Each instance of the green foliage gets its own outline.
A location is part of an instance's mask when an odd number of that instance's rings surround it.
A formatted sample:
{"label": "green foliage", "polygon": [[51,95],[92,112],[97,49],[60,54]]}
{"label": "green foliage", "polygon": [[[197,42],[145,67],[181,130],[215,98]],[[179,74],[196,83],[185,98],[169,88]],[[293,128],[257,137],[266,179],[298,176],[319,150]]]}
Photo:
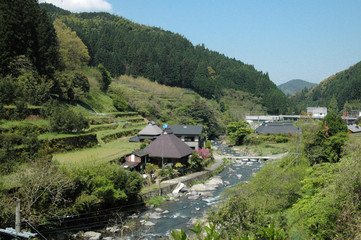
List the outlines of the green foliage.
{"label": "green foliage", "polygon": [[128,109],[128,108],[127,104],[126,99],[122,98],[121,96],[115,95],[116,96],[112,96],[114,107],[119,111],[127,111]]}
{"label": "green foliage", "polygon": [[16,98],[17,88],[17,84],[9,77],[5,78],[0,78],[0,103],[5,104],[7,104],[14,103]]}
{"label": "green foliage", "polygon": [[206,148],[209,149],[211,149],[211,141],[209,140],[207,140],[206,144]]}
{"label": "green foliage", "polygon": [[203,168],[203,160],[201,156],[195,151],[194,151],[190,157],[188,161],[189,168],[191,169],[198,170]]}
{"label": "green foliage", "polygon": [[56,104],[50,104],[45,108],[48,108],[44,111],[51,114],[49,114],[50,126],[50,131],[52,131],[61,133],[65,133],[78,132],[84,129],[89,127],[89,123],[88,122],[81,113],[75,112],[71,110],[67,109],[63,106],[60,106]]}
{"label": "green foliage", "polygon": [[243,142],[244,144],[249,145],[258,145],[264,143],[285,143],[289,142],[289,141],[292,136],[291,136],[288,134],[274,134],[270,135],[264,134],[258,134],[252,133],[244,137]]}
{"label": "green foliage", "polygon": [[349,68],[330,77],[321,82],[318,86],[314,87],[310,92],[301,96],[300,95],[293,97],[293,102],[301,106],[302,106],[301,110],[305,110],[307,106],[328,106],[335,110],[335,113],[338,113],[342,108],[346,102],[359,101],[361,97],[361,83],[360,85],[361,77],[361,62],[359,62]]}
{"label": "green foliage", "polygon": [[56,19],[53,24],[56,31],[57,37],[59,44],[59,54],[61,58],[61,63],[65,69],[74,70],[78,68],[87,64],[90,58],[87,48],[75,32],[71,31],[71,29],[64,24],[60,19]]}
{"label": "green foliage", "polygon": [[33,159],[38,156],[38,152],[40,148],[40,143],[36,136],[31,134],[27,135],[23,135],[11,133],[0,133],[0,174],[7,174],[17,169],[18,166],[22,163],[27,162]]}
{"label": "green foliage", "polygon": [[172,230],[171,232],[171,236],[173,240],[186,240],[187,238],[186,232],[182,229],[178,230]]}
{"label": "green foliage", "polygon": [[147,205],[159,206],[163,204],[165,201],[169,200],[169,197],[167,196],[157,196],[153,197],[150,199],[149,200],[147,203]]}
{"label": "green foliage", "polygon": [[[131,200],[136,200],[142,186],[143,181],[141,177],[138,173],[125,171],[120,165],[114,164],[104,164],[101,168],[97,167],[90,167],[77,169],[72,174],[77,187],[76,192],[78,197],[82,200],[72,207],[79,212],[86,210],[88,207],[95,209],[105,205],[110,207],[125,203]],[[87,203],[88,201],[94,206]]]}
{"label": "green foliage", "polygon": [[287,110],[288,100],[284,94],[270,81],[268,75],[256,70],[253,66],[244,64],[240,61],[228,58],[221,54],[207,49],[202,45],[195,46],[181,35],[172,33],[161,29],[137,24],[123,18],[106,13],[87,13],[71,14],[48,7],[49,14],[54,17],[58,17],[80,37],[89,50],[90,58],[90,65],[95,66],[102,64],[115,77],[125,74],[137,77],[142,76],[166,85],[193,89],[203,97],[219,100],[222,89],[233,89],[250,93],[258,97],[269,95],[268,100],[262,103],[269,105],[271,112],[279,112]]}
{"label": "green foliage", "polygon": [[332,113],[329,113],[323,120],[318,130],[305,136],[309,137],[307,138],[306,144],[305,151],[311,163],[314,164],[324,162],[338,162],[341,156],[343,147],[348,138],[347,133],[348,129],[346,125],[340,116]]}
{"label": "green foliage", "polygon": [[228,125],[226,130],[227,136],[231,141],[233,143],[237,145],[242,145],[245,137],[253,132],[253,131],[250,127],[248,122],[244,121],[239,121],[241,122],[233,122]]}
{"label": "green foliage", "polygon": [[281,229],[282,230],[277,230],[274,225],[274,222],[273,222],[266,227],[262,227],[257,233],[258,237],[257,239],[266,240],[283,240],[287,239],[286,236],[285,232]]}
{"label": "green foliage", "polygon": [[18,76],[17,72],[13,72],[11,68],[11,64],[18,56],[23,55],[30,60],[32,64],[40,75],[44,75],[51,76],[58,67],[59,64],[57,48],[57,43],[55,31],[45,11],[40,9],[37,1],[31,0],[16,0],[11,2],[7,1],[2,2],[0,6],[0,22],[2,22],[0,29],[0,75],[16,74],[13,76]]}
{"label": "green foliage", "polygon": [[18,101],[16,104],[16,106],[14,114],[14,118],[17,120],[22,120],[26,118],[28,114],[28,110],[27,103],[26,103],[23,101]]}
{"label": "green foliage", "polygon": [[102,77],[101,87],[100,88],[103,92],[107,92],[109,86],[111,82],[111,76],[108,70],[101,64],[100,63],[97,67],[101,73]]}

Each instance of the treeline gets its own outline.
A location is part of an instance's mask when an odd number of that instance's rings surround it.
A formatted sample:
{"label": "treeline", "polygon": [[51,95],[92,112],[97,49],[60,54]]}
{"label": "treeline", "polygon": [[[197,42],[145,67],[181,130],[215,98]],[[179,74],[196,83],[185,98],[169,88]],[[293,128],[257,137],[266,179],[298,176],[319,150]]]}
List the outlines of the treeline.
{"label": "treeline", "polygon": [[142,76],[166,85],[193,89],[202,96],[209,98],[219,99],[222,89],[234,89],[252,93],[258,97],[263,97],[263,103],[270,113],[283,113],[288,110],[289,104],[285,95],[269,79],[268,75],[256,70],[253,66],[245,64],[240,61],[229,58],[219,53],[207,49],[202,45],[193,46],[191,42],[182,36],[157,28],[136,24],[121,17],[105,13],[86,13],[72,14],[48,4],[40,4],[43,8],[47,9],[53,20],[60,19],[77,34],[89,49],[90,60],[89,64],[93,66],[103,64],[110,72],[114,76],[125,74],[136,76]]}
{"label": "treeline", "polygon": [[299,136],[295,136],[291,139],[292,145],[290,152],[294,152],[276,162],[263,166],[260,172],[254,175],[250,182],[240,184],[228,192],[228,199],[221,203],[219,207],[209,214],[208,220],[216,226],[218,234],[225,239],[359,239],[360,213],[360,178],[357,172],[361,169],[360,158],[360,141],[349,140],[350,136],[347,133],[347,127],[340,116],[331,113],[321,122],[298,122],[303,131],[301,143]]}
{"label": "treeline", "polygon": [[337,110],[339,111],[344,109],[349,111],[352,110],[360,110],[361,104],[361,61],[353,66],[348,69],[338,73],[324,80],[320,84],[308,91],[305,90],[296,94],[296,95],[291,98],[294,102],[299,104],[298,106],[305,109],[307,105],[310,106],[323,106],[327,107],[330,105],[332,98],[334,103],[336,99],[337,106]]}

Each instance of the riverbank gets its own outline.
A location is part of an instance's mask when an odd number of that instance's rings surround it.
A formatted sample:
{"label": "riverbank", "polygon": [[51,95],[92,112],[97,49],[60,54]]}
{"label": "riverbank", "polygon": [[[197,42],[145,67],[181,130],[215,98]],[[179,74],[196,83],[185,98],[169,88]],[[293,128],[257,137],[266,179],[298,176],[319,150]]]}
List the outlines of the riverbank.
{"label": "riverbank", "polygon": [[144,201],[146,201],[153,197],[166,195],[172,192],[180,182],[188,186],[189,186],[199,181],[203,181],[207,179],[212,176],[214,172],[218,171],[224,167],[224,163],[223,159],[230,156],[224,155],[220,155],[215,151],[213,155],[214,156],[215,162],[204,170],[199,172],[192,173],[185,176],[180,177],[168,180],[161,182],[157,185],[154,186],[154,188],[147,191],[141,193],[141,196]]}

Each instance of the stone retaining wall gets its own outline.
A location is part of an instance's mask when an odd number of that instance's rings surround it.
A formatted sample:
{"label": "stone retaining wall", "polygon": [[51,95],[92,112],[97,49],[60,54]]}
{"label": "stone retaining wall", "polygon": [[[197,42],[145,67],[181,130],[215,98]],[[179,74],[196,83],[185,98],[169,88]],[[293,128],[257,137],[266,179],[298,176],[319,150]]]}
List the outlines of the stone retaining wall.
{"label": "stone retaining wall", "polygon": [[162,195],[166,195],[172,192],[178,184],[180,182],[184,183],[186,186],[190,186],[191,185],[195,182],[198,181],[202,181],[208,179],[209,177],[215,170],[211,171],[204,171],[199,174],[199,175],[192,177],[189,178],[175,183],[170,183],[169,185],[150,191],[146,193],[141,194],[142,199],[145,201],[150,199],[153,197]]}

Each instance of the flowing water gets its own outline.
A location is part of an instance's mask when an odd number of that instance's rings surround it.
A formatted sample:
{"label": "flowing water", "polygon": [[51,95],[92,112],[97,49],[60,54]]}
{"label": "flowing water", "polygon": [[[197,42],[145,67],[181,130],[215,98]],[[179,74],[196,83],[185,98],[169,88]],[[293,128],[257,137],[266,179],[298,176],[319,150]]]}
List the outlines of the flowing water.
{"label": "flowing water", "polygon": [[[143,213],[140,217],[145,219],[151,226],[143,226],[137,231],[126,237],[128,239],[153,239],[168,238],[172,229],[182,229],[186,231],[188,228],[193,227],[192,223],[195,219],[200,218],[205,214],[210,207],[218,203],[222,197],[221,193],[226,189],[237,183],[248,180],[252,173],[257,172],[263,163],[255,162],[239,162],[239,161],[226,167],[219,175],[222,178],[223,182],[217,189],[211,192],[213,196],[203,197],[192,200],[187,198],[190,196],[182,196],[176,201],[169,201],[159,207],[162,209],[157,209],[158,213],[155,209],[151,209]],[[237,154],[231,149],[216,142],[212,146],[216,148],[221,152],[230,156],[237,156]],[[146,219],[147,215],[154,214],[160,218],[158,219]]]}

